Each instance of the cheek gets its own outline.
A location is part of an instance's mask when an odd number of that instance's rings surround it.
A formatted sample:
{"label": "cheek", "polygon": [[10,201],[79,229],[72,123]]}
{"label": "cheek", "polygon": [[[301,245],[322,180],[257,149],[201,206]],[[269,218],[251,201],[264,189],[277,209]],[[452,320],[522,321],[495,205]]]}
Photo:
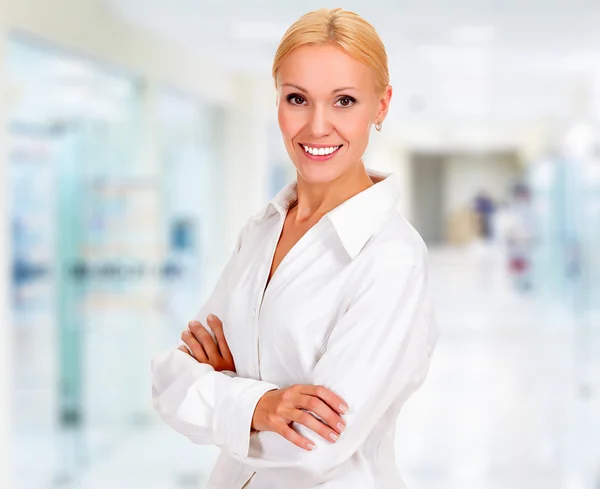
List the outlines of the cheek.
{"label": "cheek", "polygon": [[286,144],[291,143],[291,139],[295,137],[299,133],[302,128],[303,124],[299,117],[299,114],[291,112],[287,107],[280,107],[278,109],[278,121],[280,128],[282,134]]}
{"label": "cheek", "polygon": [[370,118],[366,111],[356,111],[352,114],[349,114],[344,117],[340,117],[336,124],[339,134],[352,145],[359,146],[366,143],[368,141],[370,128]]}

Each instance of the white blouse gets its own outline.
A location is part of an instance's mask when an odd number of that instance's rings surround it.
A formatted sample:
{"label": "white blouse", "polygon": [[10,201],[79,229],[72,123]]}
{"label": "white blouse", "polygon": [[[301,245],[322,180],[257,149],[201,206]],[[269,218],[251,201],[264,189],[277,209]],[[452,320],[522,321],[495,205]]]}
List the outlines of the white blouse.
{"label": "white blouse", "polygon": [[[248,221],[239,236],[238,243],[213,292],[195,319],[206,326],[206,317],[212,313],[222,320],[227,341],[234,357],[237,373],[219,372],[175,348],[152,358],[153,406],[166,423],[195,443],[216,445],[222,450],[208,482],[207,489],[362,489],[397,489],[405,487],[395,465],[394,441],[396,419],[403,404],[420,386],[426,377],[438,333],[433,313],[427,249],[419,235],[397,210],[400,188],[398,176],[368,172],[376,183],[327,213],[303,236],[284,258],[265,289],[274,253],[290,203],[296,198],[296,183],[288,185],[267,206],[265,210]],[[317,446],[312,452],[299,448],[275,432],[251,433],[251,420],[258,401],[266,391],[296,384],[324,385],[347,402],[350,410],[344,416],[347,426],[336,443],[330,443],[306,427],[294,423],[294,428]]]}

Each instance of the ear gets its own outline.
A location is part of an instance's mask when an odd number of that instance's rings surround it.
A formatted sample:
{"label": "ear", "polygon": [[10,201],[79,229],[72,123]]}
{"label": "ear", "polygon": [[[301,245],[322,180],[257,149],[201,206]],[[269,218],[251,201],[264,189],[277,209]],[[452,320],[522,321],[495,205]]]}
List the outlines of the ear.
{"label": "ear", "polygon": [[382,122],[384,121],[387,115],[389,108],[392,96],[392,86],[388,85],[385,89],[379,101],[379,106],[378,111],[376,115],[375,122],[379,121]]}

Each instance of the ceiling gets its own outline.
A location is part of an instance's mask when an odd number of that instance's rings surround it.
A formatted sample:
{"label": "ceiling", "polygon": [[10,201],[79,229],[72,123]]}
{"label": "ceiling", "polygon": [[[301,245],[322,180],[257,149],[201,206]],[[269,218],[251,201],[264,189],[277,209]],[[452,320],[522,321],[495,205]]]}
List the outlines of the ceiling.
{"label": "ceiling", "polygon": [[[568,117],[583,113],[591,106],[592,94],[600,91],[600,0],[464,0],[368,1],[347,0],[343,6],[362,15],[377,28],[388,50],[394,92],[393,117],[398,121],[470,120],[518,121]],[[271,61],[279,40],[287,27],[303,13],[321,7],[336,7],[338,2],[305,0],[301,1],[269,0],[104,0],[115,13],[127,21],[190,49],[200,51],[211,60],[236,71],[247,71],[269,77]]]}

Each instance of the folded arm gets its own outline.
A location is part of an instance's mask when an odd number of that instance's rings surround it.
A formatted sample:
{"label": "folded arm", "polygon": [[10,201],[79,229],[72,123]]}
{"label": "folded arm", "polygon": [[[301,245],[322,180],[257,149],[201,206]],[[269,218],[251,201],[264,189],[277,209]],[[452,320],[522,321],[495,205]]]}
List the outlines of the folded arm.
{"label": "folded arm", "polygon": [[228,450],[232,455],[244,456],[248,452],[250,436],[250,426],[256,403],[269,390],[278,389],[277,385],[261,381],[232,376],[214,370],[212,366],[200,363],[190,356],[177,349],[173,349],[158,355],[152,359],[152,403],[154,408],[165,422],[174,429],[195,443],[215,445]]}

